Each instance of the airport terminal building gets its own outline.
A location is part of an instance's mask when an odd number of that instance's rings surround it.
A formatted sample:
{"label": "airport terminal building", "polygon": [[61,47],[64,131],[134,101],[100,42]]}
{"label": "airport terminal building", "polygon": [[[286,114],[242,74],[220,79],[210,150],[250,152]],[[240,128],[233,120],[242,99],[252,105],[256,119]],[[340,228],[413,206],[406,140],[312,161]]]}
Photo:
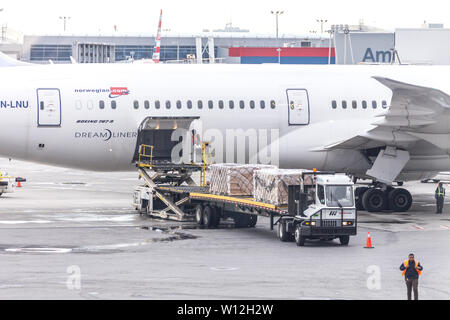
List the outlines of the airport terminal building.
{"label": "airport terminal building", "polygon": [[[332,26],[332,33],[299,35],[282,35],[278,37],[271,35],[260,35],[240,31],[204,32],[197,34],[162,34],[160,61],[170,63],[221,63],[254,64],[269,63],[292,64],[377,64],[397,62],[412,64],[450,64],[450,45],[446,39],[450,39],[450,29],[445,29],[442,24],[427,24],[420,28],[400,29],[393,31],[386,31],[360,24],[355,26],[342,25]],[[113,63],[152,58],[156,35],[150,34],[71,35],[66,34],[52,35],[29,35],[4,37],[9,32],[3,32],[0,51],[20,60],[33,63],[46,64],[50,61],[54,63],[71,63],[71,56],[77,63]]]}

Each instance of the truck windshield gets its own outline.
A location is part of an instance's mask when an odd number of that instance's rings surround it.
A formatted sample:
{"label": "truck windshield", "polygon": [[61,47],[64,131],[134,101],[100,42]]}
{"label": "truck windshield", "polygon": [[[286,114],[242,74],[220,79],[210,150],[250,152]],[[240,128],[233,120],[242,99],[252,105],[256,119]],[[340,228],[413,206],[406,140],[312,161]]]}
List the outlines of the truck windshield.
{"label": "truck windshield", "polygon": [[354,204],[353,194],[353,190],[352,186],[334,186],[326,186],[326,190],[327,206],[332,207],[352,207]]}

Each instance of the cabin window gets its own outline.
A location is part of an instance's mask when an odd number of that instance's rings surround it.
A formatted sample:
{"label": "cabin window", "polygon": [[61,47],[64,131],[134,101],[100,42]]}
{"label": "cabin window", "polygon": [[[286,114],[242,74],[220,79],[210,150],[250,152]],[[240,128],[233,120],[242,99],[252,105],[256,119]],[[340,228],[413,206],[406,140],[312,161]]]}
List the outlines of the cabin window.
{"label": "cabin window", "polygon": [[91,100],[90,99],[87,103],[87,108],[90,110],[92,110],[94,107],[93,101]]}
{"label": "cabin window", "polygon": [[230,109],[234,109],[234,102],[235,101],[231,100],[229,102],[229,107]]}
{"label": "cabin window", "polygon": [[251,109],[255,109],[255,101],[251,100],[250,103],[250,107]]}
{"label": "cabin window", "polygon": [[113,100],[111,102],[111,107],[112,109],[116,109],[117,107],[117,102]]}
{"label": "cabin window", "polygon": [[160,109],[160,102],[161,101],[157,100],[155,102],[155,107],[156,109]]}
{"label": "cabin window", "polygon": [[166,105],[166,109],[170,109],[171,107],[171,102],[168,100],[166,100],[165,105]]}
{"label": "cabin window", "polygon": [[261,100],[260,103],[261,110],[262,109],[266,108],[265,107],[265,101]]}
{"label": "cabin window", "polygon": [[193,101],[189,100],[187,102],[187,107],[188,109],[192,109],[192,102]]}
{"label": "cabin window", "polygon": [[150,102],[147,100],[145,100],[144,103],[144,107],[145,109],[149,109],[150,107]]}
{"label": "cabin window", "polygon": [[203,102],[200,100],[198,100],[197,106],[198,104],[198,109],[202,109],[203,107]]}
{"label": "cabin window", "polygon": [[214,101],[210,100],[209,99],[208,104],[209,109],[213,109],[213,102]]}
{"label": "cabin window", "polygon": [[377,102],[376,101],[372,101],[372,106],[375,110],[377,107]]}
{"label": "cabin window", "polygon": [[382,108],[387,108],[387,101],[383,100],[382,103]]}
{"label": "cabin window", "polygon": [[355,109],[357,108],[357,101],[353,100],[352,103],[352,108]]}
{"label": "cabin window", "polygon": [[367,108],[367,101],[363,100],[362,103],[362,108],[365,109]]}
{"label": "cabin window", "polygon": [[136,99],[133,104],[134,108],[134,109],[138,109],[139,107],[139,103]]}
{"label": "cabin window", "polygon": [[274,109],[276,108],[276,103],[273,99],[270,103],[271,108]]}
{"label": "cabin window", "polygon": [[337,103],[334,99],[332,102],[332,108],[335,109],[337,108]]}
{"label": "cabin window", "polygon": [[219,100],[219,109],[223,109],[224,108],[224,104],[223,100]]}
{"label": "cabin window", "polygon": [[177,109],[181,109],[182,108],[182,104],[180,100],[179,99],[176,103]]}
{"label": "cabin window", "polygon": [[342,108],[345,109],[347,108],[347,101],[343,100],[342,103]]}
{"label": "cabin window", "polygon": [[245,108],[245,104],[243,100],[240,100],[239,105],[241,109],[244,109]]}
{"label": "cabin window", "polygon": [[99,107],[100,109],[104,109],[105,107],[105,103],[102,99],[100,102],[99,100]]}

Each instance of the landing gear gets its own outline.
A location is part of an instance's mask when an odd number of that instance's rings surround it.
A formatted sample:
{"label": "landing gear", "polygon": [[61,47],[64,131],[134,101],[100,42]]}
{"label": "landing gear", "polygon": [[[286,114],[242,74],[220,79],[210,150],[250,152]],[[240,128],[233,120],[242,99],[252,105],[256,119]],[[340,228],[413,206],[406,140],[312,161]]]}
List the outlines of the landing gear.
{"label": "landing gear", "polygon": [[372,188],[370,189],[369,189],[363,194],[362,201],[363,206],[367,211],[372,212],[379,212],[386,209],[387,205],[387,197],[386,193],[379,189]]}
{"label": "landing gear", "polygon": [[408,190],[401,188],[395,188],[388,186],[385,191],[377,188],[359,187],[355,189],[355,201],[357,210],[365,210],[369,212],[380,212],[384,210],[391,210],[395,212],[405,212],[409,210],[412,204],[412,196]]}
{"label": "landing gear", "polygon": [[389,208],[394,211],[397,212],[405,212],[409,210],[412,204],[412,197],[410,193],[406,189],[400,188],[396,188],[398,189],[392,189],[388,194],[388,200]]}

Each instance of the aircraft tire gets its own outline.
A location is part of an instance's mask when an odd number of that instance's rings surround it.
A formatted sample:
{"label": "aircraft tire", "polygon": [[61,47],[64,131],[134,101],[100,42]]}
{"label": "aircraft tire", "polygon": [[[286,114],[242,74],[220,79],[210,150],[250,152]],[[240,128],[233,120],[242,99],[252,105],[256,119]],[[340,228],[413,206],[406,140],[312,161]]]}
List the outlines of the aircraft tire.
{"label": "aircraft tire", "polygon": [[364,207],[362,203],[362,198],[364,194],[369,188],[367,187],[357,187],[355,190],[355,199],[356,209],[359,210],[364,210]]}
{"label": "aircraft tire", "polygon": [[397,188],[392,190],[391,190],[388,195],[388,201],[390,209],[396,212],[405,212],[409,210],[412,204],[412,197],[409,191],[405,189],[401,188]]}
{"label": "aircraft tire", "polygon": [[365,210],[369,212],[381,212],[381,211],[386,209],[387,205],[387,198],[386,194],[382,190],[374,188],[371,188],[365,192],[362,198],[362,203],[364,207]]}

